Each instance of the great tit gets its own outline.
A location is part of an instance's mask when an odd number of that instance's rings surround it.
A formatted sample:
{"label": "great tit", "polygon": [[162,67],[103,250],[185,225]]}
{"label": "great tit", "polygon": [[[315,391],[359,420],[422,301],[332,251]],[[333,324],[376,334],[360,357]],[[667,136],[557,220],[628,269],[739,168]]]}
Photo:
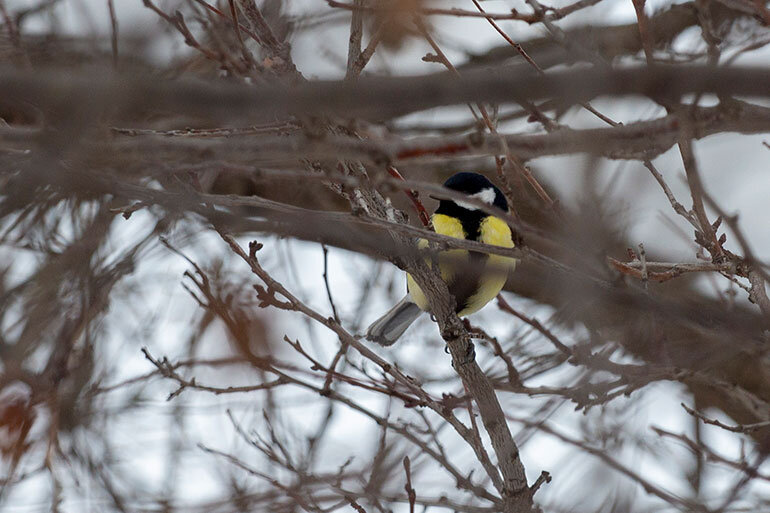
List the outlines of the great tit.
{"label": "great tit", "polygon": [[[441,253],[437,259],[442,278],[447,283],[449,292],[455,297],[457,314],[462,317],[478,311],[497,295],[505,284],[508,274],[515,268],[516,260],[511,258],[458,249],[453,249]],[[510,227],[501,219],[483,212],[476,204],[459,200],[441,199],[438,207],[431,217],[435,232],[452,237],[478,241],[491,245],[514,248]],[[428,300],[411,275],[407,274],[407,295],[398,303],[369,327],[366,334],[367,338],[382,345],[392,345],[422,313],[429,310]],[[452,176],[443,184],[446,188],[466,194],[470,197],[507,212],[508,204],[502,192],[483,175],[469,172],[461,172]],[[421,249],[428,247],[428,242],[422,238],[417,245]]]}

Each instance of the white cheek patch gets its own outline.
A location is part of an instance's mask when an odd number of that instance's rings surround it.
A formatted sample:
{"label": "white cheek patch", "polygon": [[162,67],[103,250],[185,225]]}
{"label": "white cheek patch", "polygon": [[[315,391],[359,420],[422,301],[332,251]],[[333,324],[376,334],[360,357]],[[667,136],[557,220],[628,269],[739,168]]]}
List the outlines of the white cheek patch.
{"label": "white cheek patch", "polygon": [[[496,194],[493,188],[486,188],[481,191],[470,196],[472,198],[477,199],[487,204],[492,205],[494,202]],[[453,200],[459,206],[469,210],[479,210],[478,206],[459,200]]]}
{"label": "white cheek patch", "polygon": [[479,199],[485,203],[491,205],[494,203],[496,196],[495,190],[492,188],[487,188],[471,196]]}

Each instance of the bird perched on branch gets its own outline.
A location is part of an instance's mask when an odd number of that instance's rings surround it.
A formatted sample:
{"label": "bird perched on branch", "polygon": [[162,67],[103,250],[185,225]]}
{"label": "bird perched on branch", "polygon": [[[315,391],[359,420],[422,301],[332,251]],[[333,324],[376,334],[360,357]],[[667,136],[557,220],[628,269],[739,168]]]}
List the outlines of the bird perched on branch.
{"label": "bird perched on branch", "polygon": [[[508,204],[501,191],[480,173],[461,172],[452,176],[444,183],[444,187],[467,195],[475,201],[441,199],[438,207],[430,218],[437,233],[452,237],[482,242],[487,244],[509,248],[514,247],[511,230],[505,221],[483,211],[480,205],[486,204],[507,212]],[[509,272],[515,268],[516,260],[511,258],[458,249],[441,252],[437,260],[442,278],[447,283],[450,293],[455,297],[457,314],[462,317],[478,311],[499,293],[506,281]],[[369,327],[366,335],[368,339],[383,345],[392,345],[422,313],[429,310],[428,300],[411,275],[407,274],[407,295],[398,303]],[[428,247],[428,242],[422,239],[417,246],[422,249]]]}

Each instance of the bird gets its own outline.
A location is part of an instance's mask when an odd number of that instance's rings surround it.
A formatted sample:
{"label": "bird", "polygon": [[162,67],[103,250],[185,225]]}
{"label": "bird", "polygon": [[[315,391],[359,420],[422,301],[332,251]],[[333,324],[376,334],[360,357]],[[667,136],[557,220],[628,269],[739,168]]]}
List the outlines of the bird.
{"label": "bird", "polygon": [[[432,225],[436,233],[456,238],[477,241],[492,245],[510,248],[514,247],[511,229],[505,221],[482,210],[479,203],[508,212],[508,203],[502,192],[484,175],[472,172],[458,172],[446,180],[443,187],[467,195],[478,203],[454,199],[439,199],[439,204],[431,217]],[[437,259],[441,275],[455,299],[457,316],[463,317],[476,312],[498,295],[506,281],[509,273],[514,270],[517,262],[515,258],[458,249],[442,251]],[[423,312],[429,312],[430,306],[426,297],[411,275],[407,274],[407,293],[404,298],[368,327],[366,334],[367,339],[385,346],[391,346]],[[422,238],[418,243],[418,249],[428,248],[428,242]]]}

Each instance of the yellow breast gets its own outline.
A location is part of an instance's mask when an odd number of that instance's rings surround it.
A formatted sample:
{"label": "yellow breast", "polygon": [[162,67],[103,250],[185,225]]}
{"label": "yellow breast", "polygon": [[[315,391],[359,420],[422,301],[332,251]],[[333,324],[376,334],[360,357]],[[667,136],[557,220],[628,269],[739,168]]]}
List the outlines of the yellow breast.
{"label": "yellow breast", "polygon": [[[457,314],[463,316],[476,312],[497,295],[504,285],[509,272],[515,268],[516,259],[494,255],[489,255],[485,263],[490,271],[484,273],[474,294],[467,300],[465,308]],[[514,247],[510,229],[506,223],[500,219],[489,215],[481,223],[479,229],[479,241],[487,244],[510,248]],[[458,249],[442,252],[438,259],[439,267],[443,280],[450,285],[458,269],[461,273],[463,267],[468,261],[469,251]],[[432,220],[435,231],[440,234],[462,239],[467,237],[460,220],[441,214],[433,214]],[[407,274],[407,283],[409,292],[413,301],[423,310],[429,310],[427,298],[411,276]],[[422,249],[428,247],[428,242],[423,239],[418,242],[418,247]]]}

